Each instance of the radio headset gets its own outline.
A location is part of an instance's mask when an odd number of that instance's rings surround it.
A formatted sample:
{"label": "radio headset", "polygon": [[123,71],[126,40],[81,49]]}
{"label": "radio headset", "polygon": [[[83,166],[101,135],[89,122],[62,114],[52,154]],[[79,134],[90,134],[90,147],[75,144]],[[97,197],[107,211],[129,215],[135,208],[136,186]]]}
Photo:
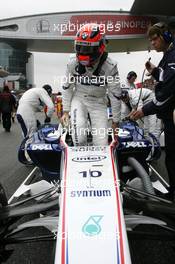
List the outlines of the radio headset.
{"label": "radio headset", "polygon": [[164,22],[161,22],[154,24],[154,27],[156,27],[160,29],[161,30],[161,34],[165,42],[170,43],[173,41],[173,36],[171,32],[169,30]]}
{"label": "radio headset", "polygon": [[[161,33],[162,36],[165,42],[170,43],[173,41],[173,36],[171,32],[169,30],[164,22],[161,22],[154,24],[154,27],[156,27],[160,29]],[[142,86],[141,89],[140,93],[139,98],[136,109],[137,110],[139,102],[141,97],[142,91]],[[145,73],[146,67],[143,72],[142,77],[141,83],[143,83],[143,81]],[[150,57],[148,61],[152,60],[151,59],[151,57]]]}

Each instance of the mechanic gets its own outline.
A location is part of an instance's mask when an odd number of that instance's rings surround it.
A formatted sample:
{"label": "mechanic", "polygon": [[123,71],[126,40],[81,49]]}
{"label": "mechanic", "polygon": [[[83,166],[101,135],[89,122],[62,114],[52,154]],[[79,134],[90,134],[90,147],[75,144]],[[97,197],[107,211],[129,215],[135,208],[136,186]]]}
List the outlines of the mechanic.
{"label": "mechanic", "polygon": [[112,126],[116,133],[120,117],[121,103],[119,98],[121,94],[121,90],[119,80],[117,64],[113,60],[108,57],[108,54],[105,50],[107,42],[101,25],[91,23],[83,26],[77,33],[75,41],[75,49],[76,55],[72,56],[67,66],[66,79],[63,88],[63,111],[62,122],[67,123],[69,116],[69,110],[71,113],[71,123],[73,131],[72,136],[74,145],[86,145],[87,139],[86,133],[88,125],[88,116],[89,114],[92,130],[96,132],[93,134],[93,145],[108,145],[108,131],[107,104],[106,92],[107,92],[111,102],[113,117]]}
{"label": "mechanic", "polygon": [[50,121],[51,117],[54,111],[54,105],[51,98],[52,90],[51,86],[47,84],[40,88],[32,88],[26,91],[22,96],[19,101],[19,105],[17,111],[17,119],[21,126],[23,133],[24,137],[31,137],[33,134],[37,129],[37,123],[36,112],[40,112],[44,107],[45,106],[47,106],[47,114],[45,118],[45,123],[51,122]]}
{"label": "mechanic", "polygon": [[[153,100],[154,96],[155,98],[154,92],[149,89],[145,88],[140,88],[142,89],[132,89],[130,90],[122,89],[122,92],[121,99],[124,103],[128,109],[128,113],[130,113],[133,109],[137,110],[136,109],[141,107],[147,103]],[[147,137],[148,133],[152,133],[157,139],[159,139],[161,131],[160,127],[160,123],[156,115],[150,115],[146,116],[142,119],[145,137],[146,135]]]}
{"label": "mechanic", "polygon": [[121,84],[121,87],[127,89],[132,89],[136,88],[135,82],[137,77],[137,76],[136,72],[132,71],[131,71],[127,74],[126,81],[126,82]]}
{"label": "mechanic", "polygon": [[[134,83],[137,77],[137,76],[136,72],[132,71],[130,71],[127,75],[126,81],[125,83],[121,83],[121,88],[123,89],[132,90],[130,89],[135,89],[136,87],[135,83]],[[121,106],[121,119],[124,119],[128,114],[129,113],[128,110],[127,106],[122,101]]]}
{"label": "mechanic", "polygon": [[155,89],[155,99],[136,111],[133,111],[130,116],[132,119],[136,120],[143,117],[152,114],[157,114],[158,118],[162,119],[164,125],[165,141],[165,152],[166,156],[165,161],[169,177],[169,182],[170,186],[169,193],[169,198],[174,200],[175,190],[175,125],[173,119],[173,115],[175,107],[175,47],[174,40],[173,36],[168,27],[165,23],[161,22],[150,27],[148,31],[148,35],[152,45],[157,52],[163,52],[163,57],[157,67],[149,61],[146,62],[145,66],[149,73],[154,77],[157,82]]}

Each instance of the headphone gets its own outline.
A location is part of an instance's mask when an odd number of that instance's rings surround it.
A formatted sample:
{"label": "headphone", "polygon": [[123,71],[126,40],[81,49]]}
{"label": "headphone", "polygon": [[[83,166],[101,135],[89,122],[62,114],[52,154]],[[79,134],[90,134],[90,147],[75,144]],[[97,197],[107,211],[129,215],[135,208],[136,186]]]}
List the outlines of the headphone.
{"label": "headphone", "polygon": [[134,71],[130,71],[127,75],[127,79],[129,80],[134,76],[136,79],[137,77],[137,75]]}
{"label": "headphone", "polygon": [[153,26],[158,28],[161,29],[161,34],[165,42],[169,43],[173,41],[173,37],[172,33],[168,30],[167,26],[164,22],[160,22],[153,25]]}

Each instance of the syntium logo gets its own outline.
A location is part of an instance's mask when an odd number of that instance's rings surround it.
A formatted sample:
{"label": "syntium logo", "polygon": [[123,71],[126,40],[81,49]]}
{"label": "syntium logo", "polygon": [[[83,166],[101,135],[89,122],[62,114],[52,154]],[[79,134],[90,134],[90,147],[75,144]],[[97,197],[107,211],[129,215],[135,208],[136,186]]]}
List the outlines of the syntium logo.
{"label": "syntium logo", "polygon": [[105,157],[107,156],[97,155],[88,155],[90,156],[85,156],[77,157],[73,158],[72,161],[77,162],[96,162],[101,161],[107,158]]}
{"label": "syntium logo", "polygon": [[111,196],[111,191],[109,190],[83,190],[79,191],[71,191],[70,196],[73,197],[81,198],[88,197],[107,197]]}

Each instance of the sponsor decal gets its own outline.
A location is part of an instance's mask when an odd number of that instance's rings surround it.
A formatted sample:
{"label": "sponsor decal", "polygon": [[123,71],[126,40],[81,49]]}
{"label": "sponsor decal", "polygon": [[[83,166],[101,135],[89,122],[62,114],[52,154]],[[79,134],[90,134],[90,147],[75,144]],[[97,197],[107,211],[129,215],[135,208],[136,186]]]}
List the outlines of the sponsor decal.
{"label": "sponsor decal", "polygon": [[105,146],[83,146],[79,147],[73,147],[71,148],[73,152],[78,152],[93,151],[106,151],[107,149],[107,147]]}
{"label": "sponsor decal", "polygon": [[107,189],[105,190],[83,190],[71,191],[70,193],[70,197],[77,198],[92,197],[110,197],[111,195],[111,190],[107,190]]}
{"label": "sponsor decal", "polygon": [[101,227],[99,223],[100,223],[100,222],[103,217],[103,215],[94,215],[90,216],[83,226],[82,229],[82,231],[85,235],[90,236],[94,236],[98,235],[101,231]]}
{"label": "sponsor decal", "polygon": [[101,161],[107,158],[105,157],[107,156],[97,155],[88,155],[90,156],[85,156],[77,157],[73,158],[72,161],[77,162],[96,162]]}
{"label": "sponsor decal", "polygon": [[31,146],[31,150],[52,150],[52,148],[50,144],[32,144]]}
{"label": "sponsor decal", "polygon": [[147,147],[147,144],[144,142],[124,142],[122,143],[126,148],[130,148],[131,147],[133,148],[140,147],[138,148]]}
{"label": "sponsor decal", "polygon": [[85,40],[88,36],[88,35],[85,31],[82,35],[82,39]]}
{"label": "sponsor decal", "polygon": [[103,15],[99,14],[95,14],[91,13],[93,14],[85,14],[81,15],[77,14],[71,16],[70,20],[68,22],[64,32],[63,31],[63,35],[69,36],[73,35],[74,36],[77,32],[80,27],[80,25],[82,25],[86,23],[95,23],[100,24],[103,31],[106,35],[113,35],[111,36],[123,35],[146,34],[148,28],[151,23],[154,19],[153,17],[143,16],[134,16],[126,14],[120,14],[118,13],[114,14],[104,13]]}
{"label": "sponsor decal", "polygon": [[94,171],[88,170],[90,171],[83,171],[79,172],[80,175],[81,173],[84,178],[89,176],[90,177],[98,177],[102,176],[102,172],[101,171],[93,170]]}
{"label": "sponsor decal", "polygon": [[74,129],[74,134],[75,144],[77,144],[78,146],[79,142],[78,138],[77,123],[77,109],[75,108],[73,112],[73,124],[72,125]]}
{"label": "sponsor decal", "polygon": [[37,32],[38,33],[46,33],[50,32],[50,25],[49,20],[41,20],[39,21],[38,22],[36,26]]}

